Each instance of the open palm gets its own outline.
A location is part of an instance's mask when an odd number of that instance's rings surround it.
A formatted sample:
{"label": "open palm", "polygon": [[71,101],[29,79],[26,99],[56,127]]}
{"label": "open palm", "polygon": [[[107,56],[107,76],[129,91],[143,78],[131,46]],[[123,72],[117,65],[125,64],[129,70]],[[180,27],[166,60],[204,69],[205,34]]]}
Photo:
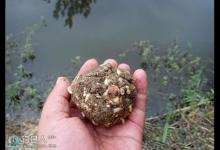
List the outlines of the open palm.
{"label": "open palm", "polygon": [[[112,149],[116,150],[125,149],[141,149],[142,145],[142,140],[144,125],[144,120],[147,95],[146,97],[147,85],[147,81],[146,74],[143,70],[139,69],[134,72],[133,76],[136,81],[137,94],[135,103],[134,108],[132,112],[129,117],[124,124],[117,125],[110,128],[98,127],[94,126],[86,120],[81,119],[78,111],[75,106],[72,106],[69,101],[70,100],[70,96],[67,91],[67,87],[70,85],[69,80],[63,77],[58,78],[57,82],[54,88],[48,97],[44,106],[41,116],[38,132],[38,142],[39,146],[38,149],[51,149],[51,145],[56,149],[62,150],[81,149],[79,150],[87,149],[91,150],[96,149],[103,149],[107,150]],[[99,65],[95,59],[90,59],[84,63],[80,70],[78,74],[84,74]],[[130,72],[130,67],[126,64],[122,64],[118,65],[116,61],[112,59],[109,59],[104,62],[109,63],[114,67],[118,67],[127,71]]]}

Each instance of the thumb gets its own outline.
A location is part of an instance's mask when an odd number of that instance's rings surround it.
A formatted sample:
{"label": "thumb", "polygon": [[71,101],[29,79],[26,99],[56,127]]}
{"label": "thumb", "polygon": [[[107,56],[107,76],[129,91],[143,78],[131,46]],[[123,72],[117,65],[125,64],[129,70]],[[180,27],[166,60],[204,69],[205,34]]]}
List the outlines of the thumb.
{"label": "thumb", "polygon": [[67,88],[70,84],[69,80],[65,77],[58,77],[58,78],[55,85],[48,98],[53,97],[53,98],[56,97],[61,97],[67,100],[69,100],[70,96],[70,95],[67,90]]}
{"label": "thumb", "polygon": [[56,82],[56,84],[51,92],[48,97],[44,105],[42,113],[42,117],[51,118],[62,118],[69,117],[70,112],[70,108],[69,103],[70,95],[67,90],[67,88],[70,84],[69,80],[65,77],[59,77]]}

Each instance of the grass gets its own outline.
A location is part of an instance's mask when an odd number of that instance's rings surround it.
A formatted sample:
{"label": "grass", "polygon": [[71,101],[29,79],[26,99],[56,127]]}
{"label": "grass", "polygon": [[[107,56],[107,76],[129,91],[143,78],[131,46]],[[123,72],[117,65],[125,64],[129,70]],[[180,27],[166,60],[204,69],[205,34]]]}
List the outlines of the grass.
{"label": "grass", "polygon": [[[151,118],[147,118],[145,121],[144,135],[143,140],[143,149],[149,150],[153,150],[157,149],[159,150],[168,149],[185,149],[205,150],[210,149],[208,150],[214,149],[214,101],[209,101],[206,105],[193,107],[190,106],[175,110],[171,113],[168,113],[160,116],[156,116]],[[26,136],[37,135],[37,128],[38,122],[30,122],[22,123],[10,122],[6,122],[6,137],[13,134],[21,136],[25,135]],[[164,127],[163,125],[165,121],[166,122]],[[162,136],[162,141],[161,138],[161,134]]]}
{"label": "grass", "polygon": [[167,115],[165,124],[163,130],[162,142],[165,143],[166,143],[167,138],[168,136],[168,132],[170,125],[171,113],[167,113],[169,114]]}
{"label": "grass", "polygon": [[[213,101],[209,101],[206,105],[193,107],[190,106],[175,110],[172,112],[176,115],[173,119],[171,124],[167,123],[167,118],[170,114],[169,113],[164,115],[154,117],[146,119],[145,124],[143,149],[153,150],[154,149],[186,149],[205,150],[210,149],[208,150],[214,149],[214,105]],[[161,137],[159,136],[163,135],[162,141],[156,137]],[[166,122],[164,128],[163,125],[164,121]]]}

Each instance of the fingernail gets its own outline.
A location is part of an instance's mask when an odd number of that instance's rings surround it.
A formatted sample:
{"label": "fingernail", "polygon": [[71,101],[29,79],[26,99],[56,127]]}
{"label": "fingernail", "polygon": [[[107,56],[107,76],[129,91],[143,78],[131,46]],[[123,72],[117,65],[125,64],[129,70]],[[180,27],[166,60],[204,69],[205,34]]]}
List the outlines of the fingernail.
{"label": "fingernail", "polygon": [[117,67],[117,61],[111,58],[106,60],[105,59],[104,63],[110,63],[113,67]]}
{"label": "fingernail", "polygon": [[67,78],[65,77],[58,77],[57,80],[56,84],[64,84],[62,83],[68,84],[69,83]]}

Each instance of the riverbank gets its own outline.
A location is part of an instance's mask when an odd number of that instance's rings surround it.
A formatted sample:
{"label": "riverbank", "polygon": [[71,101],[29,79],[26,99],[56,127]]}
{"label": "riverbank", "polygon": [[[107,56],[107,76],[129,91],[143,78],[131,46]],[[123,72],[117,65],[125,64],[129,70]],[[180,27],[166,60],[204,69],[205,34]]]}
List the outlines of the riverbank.
{"label": "riverbank", "polygon": [[205,150],[209,149],[210,150],[214,149],[214,102],[208,102],[207,105],[194,107],[190,106],[179,109],[174,111],[172,118],[168,124],[167,122],[167,118],[169,114],[166,114],[161,116],[157,116],[152,118],[148,118],[145,123],[144,142],[143,149],[182,149],[186,149]]}
{"label": "riverbank", "polygon": [[[214,102],[210,100],[206,105],[198,106],[190,106],[182,108],[160,116],[151,117],[146,119],[145,124],[144,134],[143,141],[143,149],[151,150],[156,149],[198,149],[202,150],[209,149],[209,150],[214,149]],[[20,124],[13,122],[6,122],[6,137],[13,134],[20,136],[29,136],[37,134],[37,122],[28,122]]]}

